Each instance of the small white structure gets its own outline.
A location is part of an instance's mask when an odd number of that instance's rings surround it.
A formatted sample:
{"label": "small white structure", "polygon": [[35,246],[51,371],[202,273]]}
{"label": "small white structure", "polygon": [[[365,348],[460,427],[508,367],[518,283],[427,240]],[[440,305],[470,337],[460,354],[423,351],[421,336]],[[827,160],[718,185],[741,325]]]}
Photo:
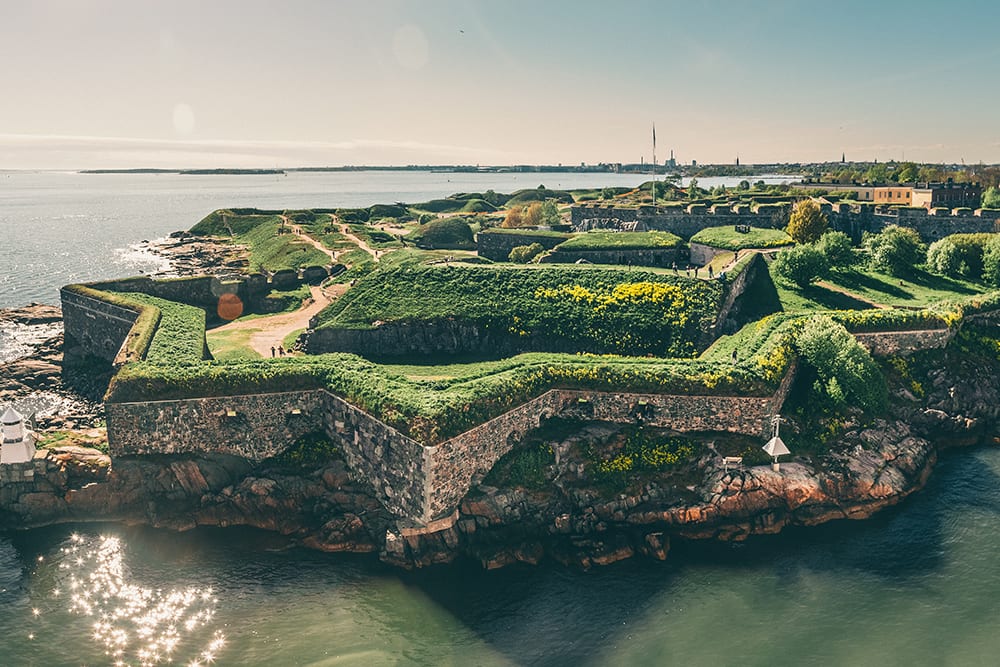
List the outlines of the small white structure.
{"label": "small white structure", "polygon": [[776,472],[780,471],[780,465],[778,461],[778,456],[790,454],[789,450],[779,435],[780,422],[782,421],[780,416],[777,415],[772,418],[772,424],[774,428],[772,437],[762,448],[767,454],[773,457],[772,469]]}
{"label": "small white structure", "polygon": [[9,407],[0,418],[2,426],[2,446],[0,446],[0,464],[10,464],[23,463],[32,461],[35,454],[35,435],[25,427],[23,418],[13,407]]}

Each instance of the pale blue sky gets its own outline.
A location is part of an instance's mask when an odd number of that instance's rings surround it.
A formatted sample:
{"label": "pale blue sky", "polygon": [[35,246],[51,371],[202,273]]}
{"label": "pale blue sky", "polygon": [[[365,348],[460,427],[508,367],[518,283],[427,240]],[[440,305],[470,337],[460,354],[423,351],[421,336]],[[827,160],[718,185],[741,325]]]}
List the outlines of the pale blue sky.
{"label": "pale blue sky", "polygon": [[671,147],[684,162],[757,162],[850,159],[1000,162],[1000,38],[1000,2],[749,1],[705,2],[384,1],[350,2],[145,1],[141,0],[0,0],[0,168],[171,167],[442,163],[495,164],[650,160],[650,123],[657,123],[658,159],[665,160]]}

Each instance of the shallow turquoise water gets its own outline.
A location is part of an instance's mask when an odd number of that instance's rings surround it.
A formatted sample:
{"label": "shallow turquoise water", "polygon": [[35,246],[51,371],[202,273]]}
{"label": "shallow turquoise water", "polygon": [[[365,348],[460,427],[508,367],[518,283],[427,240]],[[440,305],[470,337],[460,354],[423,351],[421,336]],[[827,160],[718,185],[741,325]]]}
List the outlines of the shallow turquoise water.
{"label": "shallow turquoise water", "polygon": [[[184,613],[212,610],[215,615],[182,637],[173,656],[176,664],[190,664],[216,636],[223,643],[214,658],[221,665],[661,665],[665,664],[834,665],[992,665],[1000,654],[1000,566],[1000,449],[983,449],[946,455],[926,490],[898,507],[865,522],[843,522],[735,544],[677,544],[668,562],[631,561],[588,572],[571,571],[552,564],[484,572],[469,563],[412,573],[386,568],[369,556],[321,554],[290,547],[282,538],[245,530],[200,530],[183,534],[108,525],[59,527],[0,537],[0,654],[8,665],[114,665],[93,630],[94,617],[72,610],[70,581],[103,570],[89,556],[105,537],[117,537],[124,584],[156,591],[147,609],[175,590],[196,589],[196,600]],[[135,665],[141,646],[135,614],[116,621],[129,634],[120,659]],[[78,555],[60,551],[80,545]],[[210,588],[210,602],[197,597]]]}

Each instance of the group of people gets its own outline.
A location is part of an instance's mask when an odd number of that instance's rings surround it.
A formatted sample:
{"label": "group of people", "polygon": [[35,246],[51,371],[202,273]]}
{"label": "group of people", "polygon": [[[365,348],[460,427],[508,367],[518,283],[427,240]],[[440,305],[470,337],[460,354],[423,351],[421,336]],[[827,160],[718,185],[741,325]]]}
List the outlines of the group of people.
{"label": "group of people", "polygon": [[278,345],[276,349],[275,345],[271,347],[271,355],[273,359],[276,356],[281,356],[281,357],[285,356],[286,352],[282,345]]}

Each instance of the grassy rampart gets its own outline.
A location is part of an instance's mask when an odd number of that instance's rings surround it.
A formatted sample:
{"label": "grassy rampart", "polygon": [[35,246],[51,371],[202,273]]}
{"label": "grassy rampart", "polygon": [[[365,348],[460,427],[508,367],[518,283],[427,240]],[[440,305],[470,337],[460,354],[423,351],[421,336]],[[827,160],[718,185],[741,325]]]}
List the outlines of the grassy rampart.
{"label": "grassy rampart", "polygon": [[592,231],[577,235],[556,247],[556,252],[563,250],[581,251],[594,250],[629,250],[675,248],[684,244],[680,237],[668,232],[657,231],[639,232],[608,232]]}
{"label": "grassy rampart", "polygon": [[703,244],[711,247],[734,251],[752,248],[776,248],[794,244],[793,240],[783,230],[777,229],[750,227],[749,232],[737,232],[734,225],[721,226],[703,229],[690,238],[690,242]]}
{"label": "grassy rampart", "polygon": [[372,273],[320,315],[321,328],[368,329],[390,322],[421,323],[447,318],[463,320],[485,331],[536,341],[559,341],[559,345],[547,349],[679,357],[694,355],[698,341],[715,320],[723,296],[721,284],[638,270],[557,267],[526,270],[505,266],[406,266]]}

